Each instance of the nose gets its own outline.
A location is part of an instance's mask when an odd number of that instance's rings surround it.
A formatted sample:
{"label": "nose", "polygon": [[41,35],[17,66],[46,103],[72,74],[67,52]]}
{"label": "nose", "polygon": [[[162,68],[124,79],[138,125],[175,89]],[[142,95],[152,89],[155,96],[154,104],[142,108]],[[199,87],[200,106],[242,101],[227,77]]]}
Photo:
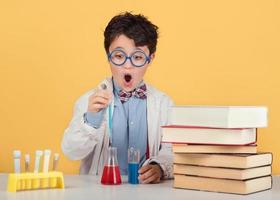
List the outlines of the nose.
{"label": "nose", "polygon": [[133,68],[132,61],[131,63],[131,59],[129,56],[128,58],[124,64],[123,66],[126,70],[127,69]]}

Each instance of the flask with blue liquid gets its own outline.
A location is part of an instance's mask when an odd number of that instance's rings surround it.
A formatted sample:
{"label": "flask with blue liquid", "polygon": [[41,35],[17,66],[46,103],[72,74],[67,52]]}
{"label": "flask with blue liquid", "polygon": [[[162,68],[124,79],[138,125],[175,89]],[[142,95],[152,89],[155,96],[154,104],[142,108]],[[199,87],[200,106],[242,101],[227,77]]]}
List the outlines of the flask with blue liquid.
{"label": "flask with blue liquid", "polygon": [[128,182],[131,184],[139,184],[138,175],[140,174],[138,174],[140,158],[140,150],[136,149],[132,147],[128,149]]}

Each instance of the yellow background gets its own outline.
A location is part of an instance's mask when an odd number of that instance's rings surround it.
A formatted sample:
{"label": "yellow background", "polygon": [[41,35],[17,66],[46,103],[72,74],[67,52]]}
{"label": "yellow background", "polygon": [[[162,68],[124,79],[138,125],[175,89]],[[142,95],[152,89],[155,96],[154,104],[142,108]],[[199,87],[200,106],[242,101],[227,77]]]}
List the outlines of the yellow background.
{"label": "yellow background", "polygon": [[149,19],[160,27],[160,36],[156,58],[146,75],[146,81],[169,94],[177,104],[210,105],[266,105],[269,109],[269,128],[259,129],[258,146],[259,151],[269,151],[274,153],[273,174],[280,174],[280,122],[280,2],[275,0],[243,0],[227,1],[221,0],[175,1],[128,0],[118,1],[112,0],[101,1],[86,0],[88,1],[53,0],[49,1],[27,0],[0,1],[0,172],[13,172],[12,150],[19,149],[24,153],[30,153],[33,162],[35,150],[49,148],[53,151],[61,154],[59,169],[67,173],[77,173],[79,168],[79,161],[70,161],[62,155],[60,144],[63,133],[69,122],[72,115],[72,110],[75,100],[82,94],[93,87],[110,73],[103,46],[103,31],[110,18],[123,11],[132,11],[146,15]]}

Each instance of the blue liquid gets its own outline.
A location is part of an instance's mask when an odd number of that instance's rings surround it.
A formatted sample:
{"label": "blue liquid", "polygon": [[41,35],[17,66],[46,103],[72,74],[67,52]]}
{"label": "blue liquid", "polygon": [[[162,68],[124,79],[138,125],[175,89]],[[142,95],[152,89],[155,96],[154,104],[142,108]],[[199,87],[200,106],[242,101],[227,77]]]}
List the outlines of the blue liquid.
{"label": "blue liquid", "polygon": [[128,182],[132,184],[139,184],[138,177],[139,164],[137,163],[129,163],[128,166]]}

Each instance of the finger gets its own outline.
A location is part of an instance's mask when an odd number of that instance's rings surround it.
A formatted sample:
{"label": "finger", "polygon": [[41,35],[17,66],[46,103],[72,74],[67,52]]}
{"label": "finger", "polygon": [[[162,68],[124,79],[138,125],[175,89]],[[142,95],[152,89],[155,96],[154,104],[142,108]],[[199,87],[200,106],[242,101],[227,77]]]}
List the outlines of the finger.
{"label": "finger", "polygon": [[158,180],[158,176],[157,173],[153,173],[152,175],[148,177],[144,180],[141,182],[144,184],[156,182]]}
{"label": "finger", "polygon": [[160,183],[160,178],[153,177],[153,181],[152,178],[150,180],[146,180],[146,181],[142,183],[144,184],[149,184],[147,183],[153,184]]}
{"label": "finger", "polygon": [[160,177],[155,180],[150,183],[159,183],[160,181]]}
{"label": "finger", "polygon": [[98,109],[99,110],[107,107],[107,105],[105,104],[101,104],[97,103],[92,106],[93,108],[94,109]]}
{"label": "finger", "polygon": [[97,91],[96,95],[102,97],[106,99],[110,99],[112,95],[111,94],[109,91],[105,90],[102,90],[98,92]]}
{"label": "finger", "polygon": [[105,96],[101,94],[96,94],[92,95],[89,99],[90,101],[94,101],[96,99],[103,99],[109,101],[110,99],[110,97]]}
{"label": "finger", "polygon": [[[156,183],[160,182],[161,174],[161,170],[159,166],[160,165],[150,165],[151,167],[152,168],[145,173],[140,176],[139,175],[139,180],[140,180],[144,183],[148,183],[148,182],[152,183]],[[151,181],[150,177],[153,177],[153,180]]]}
{"label": "finger", "polygon": [[106,103],[98,102],[90,102],[88,106],[88,111],[96,111],[98,109],[102,108],[106,108],[107,106],[107,104]]}
{"label": "finger", "polygon": [[91,104],[101,104],[108,105],[109,104],[109,100],[107,99],[105,99],[101,97],[97,97],[93,99],[92,100]]}
{"label": "finger", "polygon": [[88,106],[88,110],[93,110],[91,109],[95,110],[97,108],[104,108],[108,106],[109,105],[109,101],[99,97],[97,98],[96,98],[92,100],[90,100]]}
{"label": "finger", "polygon": [[146,166],[142,166],[138,171],[139,174],[143,174],[144,173],[153,167],[150,165],[144,165]]}
{"label": "finger", "polygon": [[101,109],[106,108],[110,103],[110,101],[101,97],[96,97],[94,96],[93,98],[89,100],[88,111],[93,112],[99,112],[100,110]]}
{"label": "finger", "polygon": [[139,178],[141,181],[145,181],[147,179],[152,176],[154,176],[155,173],[156,175],[156,170],[155,170],[152,168],[149,169],[149,170],[139,176]]}
{"label": "finger", "polygon": [[90,96],[89,99],[92,100],[96,98],[97,97],[101,97],[105,99],[109,99],[107,100],[111,99],[111,95],[112,96],[108,91],[104,91],[101,90],[97,91]]}

